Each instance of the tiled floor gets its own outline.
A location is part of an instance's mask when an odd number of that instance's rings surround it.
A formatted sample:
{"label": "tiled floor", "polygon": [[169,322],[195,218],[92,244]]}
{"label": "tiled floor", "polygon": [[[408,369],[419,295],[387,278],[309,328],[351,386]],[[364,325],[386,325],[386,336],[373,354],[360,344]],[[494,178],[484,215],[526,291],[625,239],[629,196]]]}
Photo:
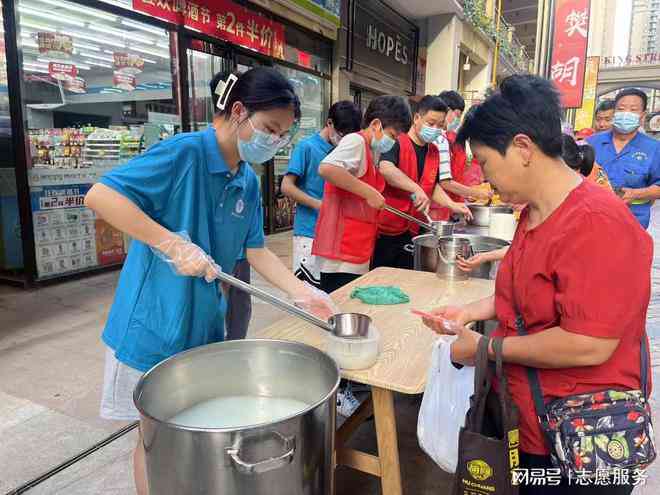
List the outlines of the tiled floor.
{"label": "tiled floor", "polygon": [[[114,272],[50,286],[34,291],[24,291],[0,286],[0,494],[5,493],[101,440],[125,424],[98,419],[98,406],[102,382],[104,348],[99,339],[113,296],[118,274]],[[133,493],[131,454],[137,437],[133,431],[31,490],[29,494],[90,495],[129,495]],[[435,466],[417,446],[416,425],[419,398],[397,396],[397,409],[402,466],[405,494],[444,494],[451,478]],[[340,467],[337,472],[337,493],[368,495],[381,493],[377,479]],[[251,332],[280,318],[282,313],[268,305],[255,300]],[[289,265],[291,261],[291,234],[279,234],[268,238],[269,247]],[[363,449],[376,449],[373,423],[365,423],[352,441]],[[635,494],[654,495],[660,493],[659,470],[656,466],[651,475],[653,484]],[[265,286],[263,281],[255,276],[256,285]]]}

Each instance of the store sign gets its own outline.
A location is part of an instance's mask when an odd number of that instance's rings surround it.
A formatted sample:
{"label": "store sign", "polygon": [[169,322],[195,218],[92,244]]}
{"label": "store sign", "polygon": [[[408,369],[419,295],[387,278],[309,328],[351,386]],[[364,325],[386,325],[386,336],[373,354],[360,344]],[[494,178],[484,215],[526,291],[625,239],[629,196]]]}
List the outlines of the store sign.
{"label": "store sign", "polygon": [[122,52],[114,52],[113,54],[114,68],[116,72],[131,75],[137,75],[144,71],[144,60],[141,56],[134,54]]}
{"label": "store sign", "polygon": [[574,129],[579,130],[592,127],[596,101],[596,94],[600,57],[588,57],[586,61],[586,68],[584,82],[583,99],[581,108],[577,109]]}
{"label": "store sign", "polygon": [[115,72],[113,76],[113,87],[127,91],[131,91],[135,90],[136,86],[136,80],[135,76]]}
{"label": "store sign", "polygon": [[601,67],[603,68],[632,66],[651,65],[660,65],[660,52],[654,52],[652,53],[646,53],[635,55],[628,55],[627,57],[613,56],[601,57]]}
{"label": "store sign", "polygon": [[134,9],[201,32],[209,35],[274,57],[283,59],[285,38],[283,25],[233,2],[229,0],[200,0],[196,2],[185,0],[132,0]]}
{"label": "store sign", "polygon": [[63,34],[48,32],[39,32],[37,35],[37,42],[40,54],[44,55],[56,55],[61,57],[63,55],[70,56],[73,52],[73,41],[71,37]]}
{"label": "store sign", "polygon": [[367,47],[374,51],[378,51],[381,54],[392,58],[399,63],[405,65],[409,64],[409,58],[408,47],[404,45],[400,37],[390,35],[379,29],[378,25],[370,23],[367,27]]}
{"label": "store sign", "polygon": [[71,92],[81,94],[86,93],[87,89],[86,85],[86,81],[81,77],[75,77],[74,79],[70,79],[65,81],[64,85],[64,89]]}
{"label": "store sign", "polygon": [[77,69],[75,65],[50,62],[48,66],[48,71],[50,76],[57,80],[66,81],[75,79],[77,75]]}
{"label": "store sign", "polygon": [[391,78],[390,84],[401,86],[402,90],[412,93],[417,89],[413,85],[417,62],[417,54],[418,32],[417,27],[411,22],[397,13],[379,0],[355,1],[353,6],[354,10],[352,33],[352,56],[349,60],[349,66],[352,71],[379,80],[386,78]]}
{"label": "store sign", "polygon": [[554,41],[551,62],[551,77],[561,94],[561,100],[563,108],[579,108],[582,104],[590,13],[590,0],[556,0],[554,28]]}

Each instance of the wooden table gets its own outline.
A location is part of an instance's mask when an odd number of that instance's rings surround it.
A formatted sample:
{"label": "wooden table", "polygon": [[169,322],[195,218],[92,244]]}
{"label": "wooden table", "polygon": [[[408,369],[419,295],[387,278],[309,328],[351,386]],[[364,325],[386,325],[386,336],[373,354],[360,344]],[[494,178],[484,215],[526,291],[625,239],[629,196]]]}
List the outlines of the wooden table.
{"label": "wooden table", "polygon": [[[424,392],[432,347],[437,336],[424,326],[420,318],[410,313],[410,309],[428,310],[443,305],[468,303],[491,295],[494,291],[493,280],[472,279],[460,282],[451,282],[437,278],[436,274],[389,268],[379,268],[361,277],[352,283],[333,293],[332,297],[343,311],[364,313],[370,315],[382,336],[381,352],[374,366],[365,370],[342,370],[342,377],[371,386],[371,397],[362,403],[358,410],[338,429],[336,437],[336,465],[344,465],[380,477],[383,495],[401,495],[402,489],[393,393],[416,394]],[[325,332],[295,317],[287,317],[256,333],[258,338],[290,340],[305,343],[322,350],[326,347]],[[349,297],[354,287],[371,285],[397,285],[410,296],[411,303],[391,306],[371,306]],[[378,451],[378,456],[345,447],[346,443],[355,430],[373,413],[375,421]]]}

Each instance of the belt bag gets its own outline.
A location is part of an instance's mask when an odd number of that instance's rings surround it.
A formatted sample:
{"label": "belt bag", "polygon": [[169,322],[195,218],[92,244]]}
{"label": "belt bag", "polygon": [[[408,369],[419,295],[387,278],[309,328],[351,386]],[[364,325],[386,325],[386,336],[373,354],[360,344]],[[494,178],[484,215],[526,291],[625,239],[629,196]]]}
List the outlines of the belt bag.
{"label": "belt bag", "polygon": [[[615,471],[643,469],[656,459],[656,453],[650,407],[648,401],[648,352],[646,335],[642,335],[641,347],[641,378],[642,390],[621,391],[612,389],[556,399],[546,405],[543,399],[537,368],[527,367],[527,373],[540,426],[549,443],[553,465],[561,470],[564,477],[576,476],[590,478],[613,475]],[[516,318],[517,333],[522,336],[528,335],[522,315]]]}

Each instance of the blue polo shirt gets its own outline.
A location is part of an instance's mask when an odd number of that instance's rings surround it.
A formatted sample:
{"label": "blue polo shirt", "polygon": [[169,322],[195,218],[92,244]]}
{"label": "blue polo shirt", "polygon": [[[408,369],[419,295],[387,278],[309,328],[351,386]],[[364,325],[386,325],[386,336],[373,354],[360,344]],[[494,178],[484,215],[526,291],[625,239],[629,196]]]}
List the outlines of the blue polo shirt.
{"label": "blue polo shirt", "polygon": [[[323,195],[324,181],[318,173],[320,163],[329,153],[333,149],[332,145],[323,139],[320,134],[317,133],[298,142],[293,150],[286,173],[297,176],[296,186],[307,194],[316,199],[321,200]],[[294,235],[313,238],[318,217],[318,210],[298,203],[294,220]]]}
{"label": "blue polo shirt", "polygon": [[[232,175],[218,148],[214,129],[210,127],[206,131],[180,134],[149,148],[146,152],[106,174],[100,182],[128,198],[150,217],[172,232],[186,231],[192,240],[214,258],[226,273],[231,273],[242,249],[264,247],[261,200],[258,179],[248,163],[241,163],[237,172]],[[184,350],[224,339],[224,302],[217,282],[208,284],[204,279],[177,275],[167,263],[155,256],[148,246],[138,241],[133,241],[119,279],[114,301],[102,337],[104,342],[113,349],[118,360],[140,371],[146,371],[164,359]]]}
{"label": "blue polo shirt", "polygon": [[[586,140],[595,150],[596,162],[601,165],[607,174],[614,189],[623,187],[636,189],[648,187],[652,185],[660,185],[660,142],[640,132],[617,154],[613,141],[613,131],[607,131],[590,137]],[[648,228],[652,203],[651,200],[640,204],[631,204],[630,207],[632,212],[644,228]]]}

